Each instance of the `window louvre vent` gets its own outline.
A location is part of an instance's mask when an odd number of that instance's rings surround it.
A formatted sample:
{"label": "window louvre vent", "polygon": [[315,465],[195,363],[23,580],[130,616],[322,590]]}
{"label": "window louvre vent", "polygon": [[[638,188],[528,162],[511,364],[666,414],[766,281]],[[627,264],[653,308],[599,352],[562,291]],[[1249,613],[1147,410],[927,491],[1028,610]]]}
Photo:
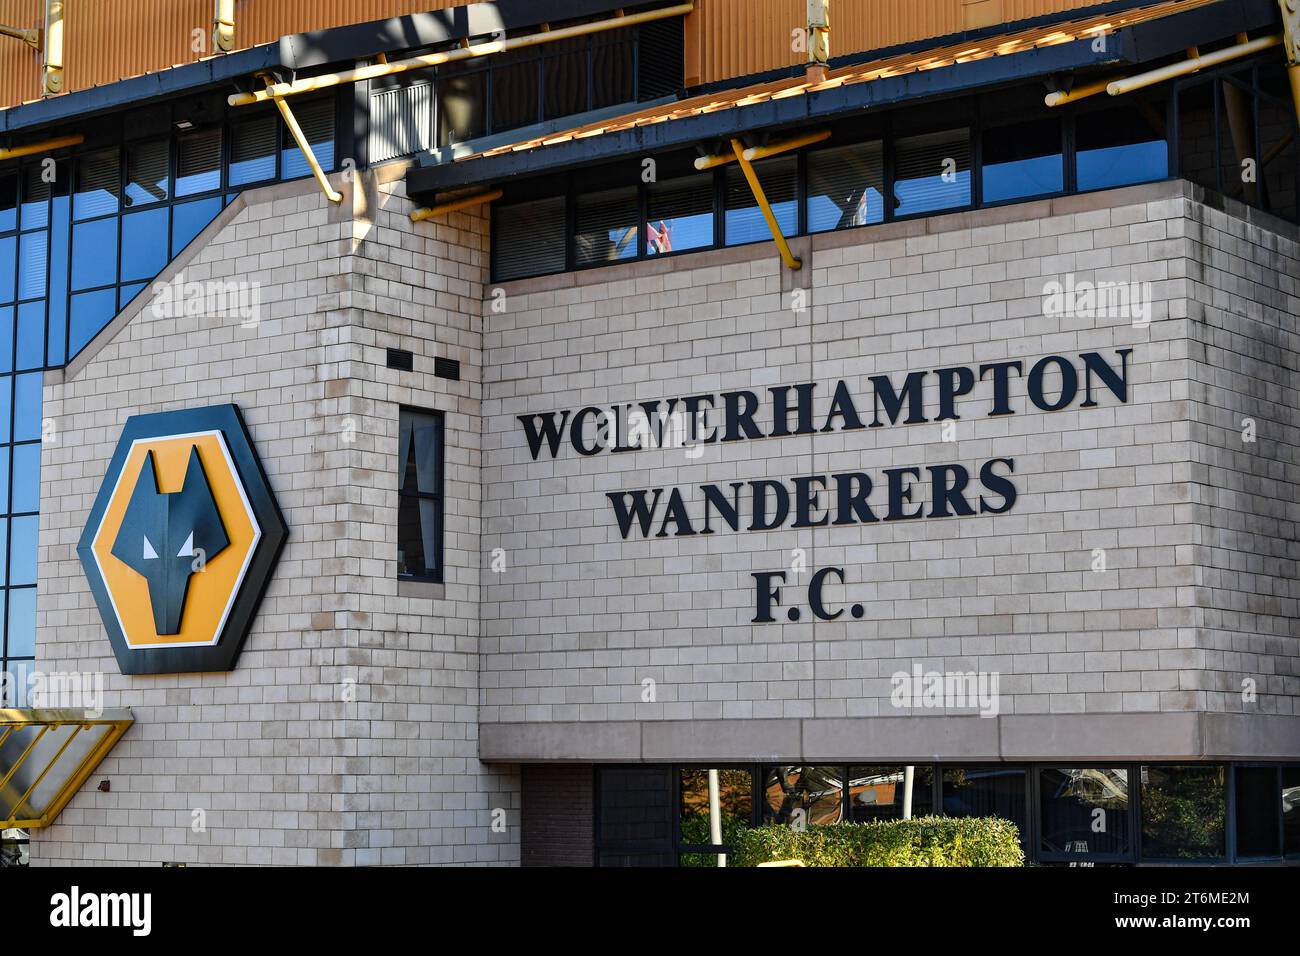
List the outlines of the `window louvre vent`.
{"label": "window louvre vent", "polygon": [[387,367],[401,371],[413,371],[413,353],[407,349],[387,348]]}

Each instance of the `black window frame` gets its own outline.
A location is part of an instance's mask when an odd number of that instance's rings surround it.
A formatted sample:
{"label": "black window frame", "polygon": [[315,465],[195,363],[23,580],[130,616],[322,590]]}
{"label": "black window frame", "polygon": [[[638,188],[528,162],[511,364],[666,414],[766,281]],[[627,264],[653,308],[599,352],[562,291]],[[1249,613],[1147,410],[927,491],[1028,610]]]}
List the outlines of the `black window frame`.
{"label": "black window frame", "polygon": [[[437,529],[435,542],[436,556],[435,569],[431,572],[416,574],[401,571],[399,562],[396,575],[398,582],[411,582],[440,584],[445,582],[445,549],[446,527],[445,523],[446,447],[446,415],[441,410],[401,404],[398,408],[398,433],[400,442],[402,416],[407,415],[427,416],[436,422],[436,458],[438,469],[436,492],[421,492],[417,487],[412,493],[405,490],[405,475],[399,472],[397,494],[399,536],[398,543],[400,548],[400,510],[403,497],[418,500],[431,500],[435,502]],[[429,555],[425,555],[426,569]],[[399,463],[401,453],[399,448]]]}

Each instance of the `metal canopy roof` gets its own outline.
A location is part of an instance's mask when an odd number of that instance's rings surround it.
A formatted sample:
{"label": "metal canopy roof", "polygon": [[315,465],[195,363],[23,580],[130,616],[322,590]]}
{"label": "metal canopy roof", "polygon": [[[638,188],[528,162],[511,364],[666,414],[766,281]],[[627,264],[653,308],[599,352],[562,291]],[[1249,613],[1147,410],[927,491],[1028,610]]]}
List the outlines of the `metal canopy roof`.
{"label": "metal canopy roof", "polygon": [[[1274,0],[1166,0],[1140,7],[1062,18],[1054,22],[871,60],[830,70],[822,82],[799,75],[713,92],[462,155],[453,162],[438,162],[435,153],[421,154],[420,165],[407,173],[408,192],[415,194],[492,183],[664,149],[687,147],[714,140],[840,116],[914,99],[961,93],[1015,80],[1119,64],[1136,64],[1179,53],[1193,45],[1276,24],[1278,12]],[[1094,50],[1094,40],[1105,35],[1105,48]]]}
{"label": "metal canopy roof", "polygon": [[49,826],[132,723],[134,719],[128,709],[113,710],[94,716],[85,711],[69,709],[0,709],[0,829],[18,828],[33,829]]}

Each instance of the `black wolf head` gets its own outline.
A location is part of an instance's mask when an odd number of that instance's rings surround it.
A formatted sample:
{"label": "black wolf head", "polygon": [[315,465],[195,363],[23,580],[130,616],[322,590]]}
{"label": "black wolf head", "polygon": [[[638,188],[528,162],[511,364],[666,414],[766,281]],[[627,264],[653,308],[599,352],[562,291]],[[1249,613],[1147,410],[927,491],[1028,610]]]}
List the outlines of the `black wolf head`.
{"label": "black wolf head", "polygon": [[157,635],[173,635],[179,633],[190,575],[227,547],[229,541],[199,457],[197,446],[192,446],[182,490],[167,494],[159,492],[153,452],[148,452],[111,553],[147,580]]}

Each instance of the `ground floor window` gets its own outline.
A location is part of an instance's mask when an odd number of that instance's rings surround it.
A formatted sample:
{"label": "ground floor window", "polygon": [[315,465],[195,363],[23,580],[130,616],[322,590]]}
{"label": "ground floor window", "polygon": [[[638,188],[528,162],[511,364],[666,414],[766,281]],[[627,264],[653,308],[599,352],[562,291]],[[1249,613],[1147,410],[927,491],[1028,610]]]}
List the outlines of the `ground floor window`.
{"label": "ground floor window", "polygon": [[[1146,765],[864,764],[734,765],[715,768],[673,765],[605,766],[595,767],[595,857],[598,866],[717,866],[734,852],[736,837],[747,828],[765,825],[864,823],[930,815],[1002,817],[1018,826],[1028,861],[1045,865],[1132,865],[1141,862],[1201,861],[1210,863],[1300,860],[1300,765],[1151,764]],[[717,799],[721,833],[713,834],[709,805]]]}

